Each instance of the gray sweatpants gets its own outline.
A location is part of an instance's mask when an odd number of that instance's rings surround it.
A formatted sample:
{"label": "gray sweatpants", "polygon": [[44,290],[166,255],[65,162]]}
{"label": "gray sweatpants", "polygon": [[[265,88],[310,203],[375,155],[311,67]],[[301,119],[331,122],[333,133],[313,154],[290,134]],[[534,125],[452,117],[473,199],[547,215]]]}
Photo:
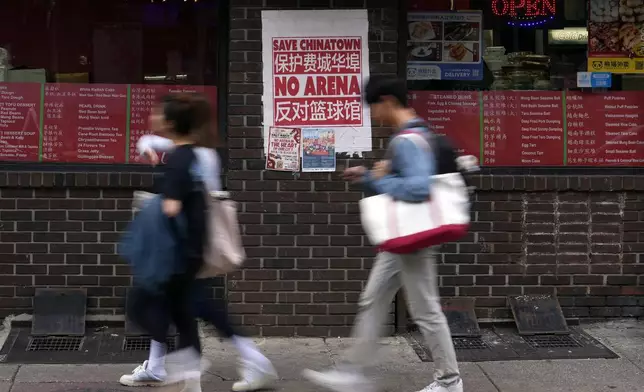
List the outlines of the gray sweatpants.
{"label": "gray sweatpants", "polygon": [[422,333],[431,352],[435,367],[435,379],[443,384],[451,384],[460,378],[455,352],[446,319],[441,309],[438,290],[436,259],[434,249],[427,249],[413,254],[399,255],[381,252],[377,256],[366,286],[361,295],[356,323],[353,330],[353,336],[357,341],[349,351],[347,360],[354,365],[366,366],[375,356],[383,324],[390,309],[393,298],[400,288],[404,287],[409,309],[416,324]]}

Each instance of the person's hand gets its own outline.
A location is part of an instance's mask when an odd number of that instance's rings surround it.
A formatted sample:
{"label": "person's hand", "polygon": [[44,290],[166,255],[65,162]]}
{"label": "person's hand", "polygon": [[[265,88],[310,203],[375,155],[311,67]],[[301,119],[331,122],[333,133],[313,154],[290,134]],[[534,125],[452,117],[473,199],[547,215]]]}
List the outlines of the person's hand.
{"label": "person's hand", "polygon": [[359,180],[359,179],[363,177],[367,170],[364,166],[355,166],[357,167],[353,167],[345,169],[343,173],[343,177],[345,180],[354,181],[354,182]]}
{"label": "person's hand", "polygon": [[158,154],[153,150],[151,149],[147,149],[144,153],[144,155],[147,160],[152,166],[156,166],[160,161]]}
{"label": "person's hand", "polygon": [[382,160],[384,161],[380,161],[376,162],[371,172],[373,178],[375,179],[379,179],[390,173],[390,162],[386,160]]}

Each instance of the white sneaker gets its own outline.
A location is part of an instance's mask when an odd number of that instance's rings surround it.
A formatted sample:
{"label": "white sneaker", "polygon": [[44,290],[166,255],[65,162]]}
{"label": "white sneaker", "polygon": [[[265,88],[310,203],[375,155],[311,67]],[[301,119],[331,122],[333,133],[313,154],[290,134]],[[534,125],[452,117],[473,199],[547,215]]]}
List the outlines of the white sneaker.
{"label": "white sneaker", "polygon": [[198,352],[191,348],[187,348],[170,353],[166,357],[166,366],[168,373],[166,380],[166,384],[173,384],[188,380],[200,379],[202,373],[206,371],[210,366],[210,362],[206,359],[201,357]]}
{"label": "white sneaker", "polygon": [[323,372],[319,372],[307,369],[302,372],[302,375],[311,382],[318,385],[337,392],[370,392],[374,391],[374,385],[365,377],[361,373],[339,370],[331,370]]}
{"label": "white sneaker", "polygon": [[252,362],[244,360],[242,361],[239,373],[241,379],[233,384],[232,391],[237,392],[250,392],[270,388],[274,382],[278,380],[278,375],[272,364],[267,359],[267,363],[262,366]]}
{"label": "white sneaker", "polygon": [[185,380],[184,386],[181,390],[181,392],[202,392],[201,385],[201,381],[200,377],[198,378],[194,378]]}
{"label": "white sneaker", "polygon": [[146,359],[143,364],[136,367],[131,374],[122,375],[119,381],[123,386],[138,387],[153,387],[166,385],[166,376],[165,372],[162,374],[153,374],[148,368],[148,362]]}
{"label": "white sneaker", "polygon": [[449,386],[445,386],[441,384],[436,381],[426,387],[418,392],[463,392],[463,383],[461,379],[457,382]]}

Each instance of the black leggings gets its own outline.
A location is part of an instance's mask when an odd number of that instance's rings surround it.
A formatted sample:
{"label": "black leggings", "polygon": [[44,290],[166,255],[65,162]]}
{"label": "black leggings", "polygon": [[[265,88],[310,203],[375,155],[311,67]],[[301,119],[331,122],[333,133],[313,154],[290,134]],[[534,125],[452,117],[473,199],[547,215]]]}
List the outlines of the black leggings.
{"label": "black leggings", "polygon": [[[169,283],[165,294],[153,294],[139,288],[133,288],[132,296],[127,312],[130,319],[151,335],[153,340],[165,343],[170,323],[174,323],[179,334],[179,348],[192,346],[200,352],[200,346],[197,323],[195,317],[200,318],[215,327],[223,337],[228,338],[238,334],[229,321],[226,304],[221,301],[213,300],[209,291],[211,287],[208,280],[204,279],[193,280],[186,283],[178,277]],[[184,325],[185,331],[178,325]]]}
{"label": "black leggings", "polygon": [[127,311],[129,318],[145,331],[150,334],[152,339],[159,342],[166,343],[169,326],[171,322],[175,325],[179,336],[178,349],[192,347],[200,353],[201,349],[197,322],[192,312],[191,291],[194,280],[191,275],[175,275],[164,285],[160,293],[153,293],[138,287],[134,287]]}
{"label": "black leggings", "polygon": [[229,321],[226,302],[212,299],[212,288],[208,279],[198,279],[193,283],[192,298],[193,314],[197,317],[214,326],[224,338],[230,338],[235,335],[239,335],[232,326]]}

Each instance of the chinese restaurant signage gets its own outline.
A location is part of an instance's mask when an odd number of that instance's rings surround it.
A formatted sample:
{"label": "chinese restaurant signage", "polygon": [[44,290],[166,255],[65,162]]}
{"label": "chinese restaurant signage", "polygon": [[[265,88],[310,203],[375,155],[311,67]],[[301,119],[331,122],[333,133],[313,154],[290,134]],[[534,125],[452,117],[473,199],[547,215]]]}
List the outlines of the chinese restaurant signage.
{"label": "chinese restaurant signage", "polygon": [[589,35],[588,40],[589,47],[588,72],[635,73],[644,73],[644,17],[644,0],[591,0],[590,5],[590,16],[588,24]]}
{"label": "chinese restaurant signage", "polygon": [[412,91],[409,95],[410,105],[432,125],[434,132],[446,135],[456,144],[459,153],[476,155],[484,166],[644,166],[644,92],[621,92],[596,94],[575,92],[521,91],[460,92],[452,91]]}
{"label": "chinese restaurant signage", "polygon": [[371,125],[368,107],[363,101],[363,84],[369,75],[368,36],[368,16],[366,10],[318,10],[312,11],[262,11],[262,28],[264,76],[263,102],[264,108],[264,138],[268,137],[270,127],[291,128],[327,128],[335,130],[337,152],[362,152],[371,150]]}
{"label": "chinese restaurant signage", "polygon": [[557,0],[490,0],[490,6],[493,14],[497,17],[508,19],[508,24],[526,26],[534,26],[545,23],[556,18],[557,10]]}
{"label": "chinese restaurant signage", "polygon": [[138,162],[135,146],[140,136],[150,133],[148,119],[152,107],[166,94],[197,92],[205,94],[212,104],[216,105],[217,92],[216,87],[208,86],[97,84],[63,83],[50,84],[30,83],[0,83],[0,161],[56,162],[120,164]]}

